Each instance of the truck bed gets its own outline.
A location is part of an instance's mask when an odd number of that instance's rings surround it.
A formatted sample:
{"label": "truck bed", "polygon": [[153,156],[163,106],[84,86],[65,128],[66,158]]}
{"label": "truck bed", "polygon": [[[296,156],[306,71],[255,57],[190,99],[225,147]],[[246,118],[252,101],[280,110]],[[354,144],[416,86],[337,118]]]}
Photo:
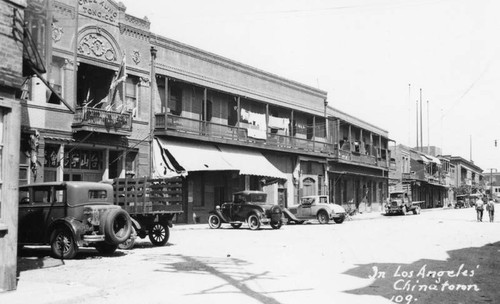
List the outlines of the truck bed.
{"label": "truck bed", "polygon": [[183,213],[182,205],[183,201],[182,178],[154,179],[144,177],[142,178],[120,178],[114,179],[113,188],[114,186],[114,204],[120,206],[132,215],[139,214],[153,214],[176,213]]}

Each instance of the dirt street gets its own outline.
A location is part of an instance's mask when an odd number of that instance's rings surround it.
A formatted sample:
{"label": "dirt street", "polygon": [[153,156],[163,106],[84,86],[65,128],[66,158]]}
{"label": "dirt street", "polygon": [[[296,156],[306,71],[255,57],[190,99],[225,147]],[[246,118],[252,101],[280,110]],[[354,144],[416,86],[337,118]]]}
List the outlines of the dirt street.
{"label": "dirt street", "polygon": [[0,303],[271,303],[360,303],[500,303],[500,293],[498,289],[500,262],[500,221],[495,223],[476,222],[474,209],[424,211],[419,215],[393,216],[359,215],[341,224],[320,225],[316,223],[300,225],[285,225],[279,231],[267,228],[252,232],[245,227],[235,229],[225,226],[218,230],[210,230],[206,224],[177,226],[172,229],[169,243],[164,247],[152,247],[147,239],[139,241],[135,249],[128,251],[117,251],[112,257],[100,257],[94,250],[84,249],[75,260],[60,261],[50,257],[48,248],[25,248],[19,259],[19,279],[17,291],[0,294]]}

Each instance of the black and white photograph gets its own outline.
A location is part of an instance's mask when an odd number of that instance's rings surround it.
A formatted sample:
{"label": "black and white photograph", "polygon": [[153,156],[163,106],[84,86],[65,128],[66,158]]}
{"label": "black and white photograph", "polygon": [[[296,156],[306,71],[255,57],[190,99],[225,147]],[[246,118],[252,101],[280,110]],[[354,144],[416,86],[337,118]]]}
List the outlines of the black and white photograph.
{"label": "black and white photograph", "polygon": [[360,303],[443,304],[500,303],[500,217],[494,214],[500,207],[500,1],[490,0],[163,0],[0,0],[0,304],[238,303],[247,304]]}

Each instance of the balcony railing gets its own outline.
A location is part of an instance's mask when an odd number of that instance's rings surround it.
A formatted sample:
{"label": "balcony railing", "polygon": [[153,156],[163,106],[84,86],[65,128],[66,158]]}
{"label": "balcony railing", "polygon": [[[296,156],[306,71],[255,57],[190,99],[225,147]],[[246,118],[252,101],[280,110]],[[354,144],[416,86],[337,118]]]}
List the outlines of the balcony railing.
{"label": "balcony railing", "polygon": [[100,132],[125,135],[129,135],[132,130],[132,114],[128,112],[126,113],[120,113],[99,109],[83,107],[80,107],[76,109],[72,126],[73,130],[79,130]]}
{"label": "balcony railing", "polygon": [[237,141],[246,143],[259,144],[270,147],[286,149],[301,150],[308,152],[323,153],[327,154],[333,152],[333,145],[323,142],[270,133],[266,133],[266,138],[261,139],[257,138],[249,137],[247,129],[235,126],[230,126],[211,122],[199,121],[201,120],[172,115],[168,115],[166,119],[164,114],[155,114],[155,129],[162,129],[173,130],[177,132],[210,137]]}

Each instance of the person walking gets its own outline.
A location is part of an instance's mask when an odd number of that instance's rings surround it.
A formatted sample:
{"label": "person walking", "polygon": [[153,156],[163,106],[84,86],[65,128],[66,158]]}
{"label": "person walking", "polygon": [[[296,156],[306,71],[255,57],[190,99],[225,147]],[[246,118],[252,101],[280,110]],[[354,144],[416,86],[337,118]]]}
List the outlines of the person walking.
{"label": "person walking", "polygon": [[482,222],[483,212],[484,206],[484,202],[482,198],[478,198],[475,203],[475,206],[477,214],[477,220],[478,222]]}
{"label": "person walking", "polygon": [[486,206],[486,208],[488,212],[489,217],[489,221],[492,222],[494,221],[494,208],[495,208],[493,199],[491,197]]}

